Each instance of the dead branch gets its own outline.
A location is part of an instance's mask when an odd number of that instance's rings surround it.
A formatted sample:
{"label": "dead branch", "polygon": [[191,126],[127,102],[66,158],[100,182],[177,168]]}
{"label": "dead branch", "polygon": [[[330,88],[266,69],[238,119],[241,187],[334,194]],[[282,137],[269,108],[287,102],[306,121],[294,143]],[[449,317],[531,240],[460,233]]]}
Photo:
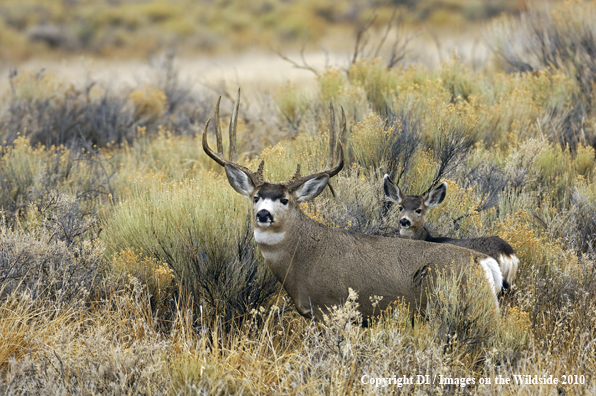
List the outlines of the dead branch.
{"label": "dead branch", "polygon": [[317,69],[307,63],[304,53],[308,39],[308,34],[305,40],[300,51],[300,57],[302,62],[301,64],[295,61],[284,54],[278,50],[273,50],[280,58],[289,63],[293,65],[294,68],[311,71],[313,73],[318,77],[320,73]]}

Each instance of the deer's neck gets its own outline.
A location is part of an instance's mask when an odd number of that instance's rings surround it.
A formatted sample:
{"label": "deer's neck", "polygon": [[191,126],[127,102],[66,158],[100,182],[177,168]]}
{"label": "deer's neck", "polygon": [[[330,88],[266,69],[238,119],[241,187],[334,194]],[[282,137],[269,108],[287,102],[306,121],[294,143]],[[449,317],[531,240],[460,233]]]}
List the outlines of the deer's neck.
{"label": "deer's neck", "polygon": [[322,242],[326,241],[325,232],[331,231],[326,227],[316,222],[309,218],[300,211],[290,221],[286,221],[285,227],[277,230],[268,228],[264,229],[254,227],[254,233],[255,239],[265,260],[275,276],[281,280],[285,280],[284,285],[286,289],[303,267],[302,263],[307,262],[309,257],[316,257],[318,250],[322,248]]}
{"label": "deer's neck", "polygon": [[264,229],[260,228],[254,228],[254,237],[261,252],[267,263],[269,264],[284,260],[284,251],[283,247],[288,244],[287,232],[283,230],[278,230],[267,228]]}
{"label": "deer's neck", "polygon": [[278,231],[266,229],[258,228],[254,230],[254,237],[257,244],[261,245],[272,246],[276,245],[281,242],[282,242],[285,237],[286,232],[282,231]]}
{"label": "deer's neck", "polygon": [[429,240],[433,238],[432,237],[430,233],[426,227],[422,227],[416,230],[400,228],[400,237],[402,238],[416,240],[420,240],[431,241]]}
{"label": "deer's neck", "polygon": [[420,240],[429,242],[442,243],[451,243],[455,240],[451,238],[438,236],[439,237],[432,236],[429,230],[425,226],[415,231],[409,230],[411,232],[405,234],[401,231],[408,231],[408,229],[400,230],[400,237],[405,239]]}

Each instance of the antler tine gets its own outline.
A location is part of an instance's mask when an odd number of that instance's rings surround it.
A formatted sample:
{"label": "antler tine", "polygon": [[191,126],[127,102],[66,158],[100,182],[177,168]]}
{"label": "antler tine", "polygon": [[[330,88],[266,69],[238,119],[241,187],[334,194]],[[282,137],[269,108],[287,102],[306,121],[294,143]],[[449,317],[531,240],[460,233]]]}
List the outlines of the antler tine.
{"label": "antler tine", "polygon": [[[335,116],[333,105],[330,103],[330,132],[329,157],[327,166],[322,172],[314,173],[307,176],[300,176],[300,165],[297,166],[296,172],[290,180],[284,183],[290,190],[297,188],[306,181],[313,178],[326,175],[330,178],[336,175],[344,167],[344,157],[343,146],[341,142],[341,134],[339,138],[336,137]],[[341,124],[342,136],[345,132],[346,128],[346,119],[344,111],[342,106],[342,115]],[[336,165],[333,161],[337,161]],[[336,146],[337,148],[337,155],[336,152]]]}
{"label": "antler tine", "polygon": [[225,166],[228,161],[226,161],[223,155],[223,145],[222,141],[220,120],[219,115],[219,111],[221,96],[220,96],[217,102],[215,110],[215,124],[217,143],[217,154],[209,147],[207,138],[208,132],[208,128],[211,118],[208,119],[205,126],[202,141],[202,145],[205,152],[210,157],[220,165]]}
{"label": "antler tine", "polygon": [[337,159],[337,163],[334,167],[332,162],[333,160],[331,154],[329,159],[330,165],[327,166],[327,172],[330,178],[334,176],[343,168],[344,164],[344,156],[343,147],[341,139],[345,134],[347,129],[346,124],[346,118],[345,113],[343,107],[341,107],[341,123],[340,121],[341,129],[340,136],[333,140],[337,140],[337,155],[339,158]]}
{"label": "antler tine", "polygon": [[[341,107],[341,113],[342,113],[340,125],[341,125],[341,129],[340,136],[336,138],[335,133],[335,123],[333,123],[333,133],[329,133],[333,136],[334,146],[337,146],[337,164],[334,165],[333,163],[335,159],[334,151],[330,142],[330,150],[329,161],[327,166],[324,172],[328,174],[330,178],[334,176],[343,168],[344,164],[344,157],[343,146],[341,140],[341,136],[345,135],[346,129],[346,120],[345,113],[343,107]],[[334,119],[334,111],[332,116]],[[337,144],[334,142],[337,141]]]}
{"label": "antler tine", "polygon": [[259,163],[258,169],[256,173],[256,175],[262,179],[263,179],[263,173],[265,160],[261,160],[260,165]]}
{"label": "antler tine", "polygon": [[236,134],[238,113],[240,101],[240,89],[239,87],[233,110],[229,127],[229,136],[230,140],[229,153],[229,160],[233,162],[237,161],[236,146]]}
{"label": "antler tine", "polygon": [[226,162],[222,155],[220,155],[216,153],[209,147],[207,139],[208,129],[209,124],[211,120],[211,118],[209,118],[205,126],[202,140],[202,144],[203,148],[207,155],[215,161],[221,166],[225,166]]}
{"label": "antler tine", "polygon": [[221,126],[219,114],[220,105],[221,99],[221,95],[218,99],[216,106],[215,113],[215,125],[216,131],[217,147],[218,155],[219,153],[223,159],[223,146],[222,139]]}
{"label": "antler tine", "polygon": [[301,168],[300,164],[297,164],[297,166],[295,174],[294,173],[293,178],[300,178],[301,176]]}
{"label": "antler tine", "polygon": [[202,141],[203,148],[207,155],[210,157],[220,165],[225,167],[227,165],[240,169],[246,173],[253,182],[254,186],[260,186],[265,182],[263,175],[264,161],[261,162],[256,173],[247,168],[238,164],[237,162],[236,147],[236,131],[238,112],[240,97],[240,88],[235,103],[229,130],[230,136],[230,159],[226,160],[223,154],[223,146],[221,132],[221,128],[219,116],[219,109],[221,97],[217,101],[215,112],[215,123],[217,143],[217,153],[212,150],[208,144],[208,127],[211,119],[208,120],[205,126]]}
{"label": "antler tine", "polygon": [[327,168],[331,168],[333,165],[335,158],[334,159],[336,140],[336,135],[335,114],[334,107],[332,101],[330,101],[330,124],[329,129],[330,127],[329,138],[329,152],[328,159]]}

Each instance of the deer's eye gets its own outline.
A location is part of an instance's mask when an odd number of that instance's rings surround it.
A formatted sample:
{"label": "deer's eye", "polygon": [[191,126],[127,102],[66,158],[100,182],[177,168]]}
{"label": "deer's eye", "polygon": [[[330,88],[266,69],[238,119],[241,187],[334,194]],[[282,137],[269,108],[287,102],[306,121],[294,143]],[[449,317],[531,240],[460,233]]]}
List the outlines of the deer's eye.
{"label": "deer's eye", "polygon": [[288,204],[288,200],[286,199],[281,199],[280,201],[283,205],[287,205]]}
{"label": "deer's eye", "polygon": [[398,209],[400,212],[403,211],[403,207],[399,206]]}
{"label": "deer's eye", "polygon": [[260,198],[257,196],[254,197],[254,202],[257,203],[258,202]]}
{"label": "deer's eye", "polygon": [[422,212],[422,210],[421,209],[417,209],[416,212],[417,214],[421,214]]}

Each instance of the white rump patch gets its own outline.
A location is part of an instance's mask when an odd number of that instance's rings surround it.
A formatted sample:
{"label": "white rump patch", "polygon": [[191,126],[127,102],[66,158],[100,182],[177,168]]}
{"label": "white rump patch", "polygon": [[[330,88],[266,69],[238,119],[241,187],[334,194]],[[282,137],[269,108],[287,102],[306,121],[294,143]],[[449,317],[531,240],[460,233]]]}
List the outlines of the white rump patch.
{"label": "white rump patch", "polygon": [[285,236],[285,232],[270,232],[265,230],[255,229],[254,234],[255,241],[260,244],[272,245],[281,242]]}
{"label": "white rump patch", "polygon": [[499,257],[499,262],[503,278],[511,287],[516,277],[519,265],[519,261],[518,257],[514,254],[510,256],[502,253]]}
{"label": "white rump patch", "polygon": [[493,288],[496,296],[500,291],[502,287],[503,282],[503,278],[501,270],[496,260],[491,257],[489,257],[480,261],[480,263],[485,271],[486,277]]}

